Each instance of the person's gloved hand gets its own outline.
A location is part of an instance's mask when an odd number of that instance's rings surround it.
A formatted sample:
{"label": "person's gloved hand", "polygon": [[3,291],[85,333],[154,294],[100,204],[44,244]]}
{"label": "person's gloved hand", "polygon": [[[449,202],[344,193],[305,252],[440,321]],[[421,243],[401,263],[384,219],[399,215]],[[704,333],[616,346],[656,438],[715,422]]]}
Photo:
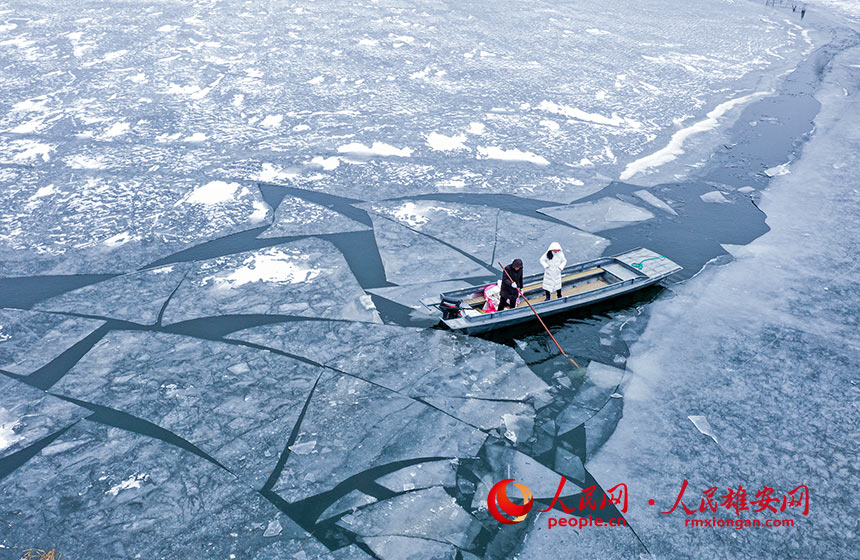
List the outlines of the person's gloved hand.
{"label": "person's gloved hand", "polygon": [[517,284],[514,282],[512,282],[512,287],[516,289],[517,288],[518,288]]}

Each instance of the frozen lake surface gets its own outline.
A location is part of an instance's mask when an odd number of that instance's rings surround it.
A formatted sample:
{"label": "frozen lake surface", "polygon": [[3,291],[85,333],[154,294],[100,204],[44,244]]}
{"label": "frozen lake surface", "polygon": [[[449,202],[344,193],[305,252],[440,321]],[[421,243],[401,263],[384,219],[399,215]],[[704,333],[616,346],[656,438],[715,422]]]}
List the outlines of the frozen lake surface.
{"label": "frozen lake surface", "polygon": [[[351,2],[142,1],[126,4],[1,3],[0,13],[0,387],[0,559],[18,560],[27,547],[57,548],[67,558],[445,558],[456,559],[556,558],[560,549],[611,558],[741,555],[840,558],[857,510],[848,499],[856,471],[856,305],[857,131],[857,13],[847,1],[819,0],[803,20],[789,9],[729,0],[531,4]],[[548,323],[560,344],[585,367],[575,370],[534,324],[477,339],[435,329],[417,300],[459,286],[496,282],[499,262],[522,258],[530,275],[553,240],[563,245],[569,264],[646,245],[686,267],[667,289],[657,288]],[[655,516],[643,493],[665,501],[685,477],[699,492],[705,484],[810,485],[815,509],[791,531],[683,532],[677,516]],[[629,484],[631,500],[626,529],[548,531],[543,514],[503,527],[486,510],[490,489],[506,477],[525,482],[542,505],[551,500],[563,475],[567,502],[591,485]]]}

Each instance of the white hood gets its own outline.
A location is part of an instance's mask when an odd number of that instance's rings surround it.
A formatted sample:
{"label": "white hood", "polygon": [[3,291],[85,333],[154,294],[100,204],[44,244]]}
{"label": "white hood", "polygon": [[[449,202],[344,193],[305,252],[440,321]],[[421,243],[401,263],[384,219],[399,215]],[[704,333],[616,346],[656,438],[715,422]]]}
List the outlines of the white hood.
{"label": "white hood", "polygon": [[556,251],[556,250],[560,251],[561,247],[559,243],[557,242],[552,242],[548,249],[548,251]]}

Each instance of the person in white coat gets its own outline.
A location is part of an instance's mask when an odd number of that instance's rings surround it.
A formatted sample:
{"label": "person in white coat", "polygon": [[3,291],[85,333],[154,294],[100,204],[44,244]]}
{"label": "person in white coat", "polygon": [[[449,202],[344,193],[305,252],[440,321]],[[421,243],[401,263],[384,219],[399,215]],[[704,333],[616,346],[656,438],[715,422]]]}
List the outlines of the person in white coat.
{"label": "person in white coat", "polygon": [[543,287],[546,297],[546,301],[550,300],[552,292],[556,292],[558,298],[562,298],[562,272],[566,264],[566,258],[558,242],[553,242],[549,247],[547,252],[541,257],[540,262],[544,268]]}

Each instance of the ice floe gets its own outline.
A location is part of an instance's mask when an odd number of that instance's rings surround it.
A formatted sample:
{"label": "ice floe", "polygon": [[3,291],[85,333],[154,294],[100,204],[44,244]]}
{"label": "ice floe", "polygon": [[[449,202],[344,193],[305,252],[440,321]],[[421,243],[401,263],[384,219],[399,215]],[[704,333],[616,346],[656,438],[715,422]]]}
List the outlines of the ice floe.
{"label": "ice floe", "polygon": [[[71,556],[86,557],[93,549],[131,555],[174,557],[199,547],[202,541],[227,556],[264,557],[292,555],[300,545],[306,558],[331,558],[331,552],[268,502],[225,470],[189,452],[156,439],[90,422],[77,424],[21,467],[0,482],[0,493],[17,507],[0,512],[0,520],[7,528],[0,537],[0,546],[6,548],[32,542],[32,535],[37,533],[53,547]],[[281,527],[280,533],[264,536],[266,529],[275,520]],[[157,528],[141,520],[158,518]]]}
{"label": "ice floe", "polygon": [[28,375],[41,368],[103,325],[104,321],[43,312],[12,309],[0,309],[0,369],[20,375]]}
{"label": "ice floe", "polygon": [[220,257],[195,263],[166,308],[163,321],[167,324],[208,316],[231,314],[275,314],[333,318],[379,322],[377,311],[366,301],[366,295],[349,271],[348,265],[338,250],[330,243],[315,239],[307,239],[259,250]]}
{"label": "ice floe", "polygon": [[649,211],[629,203],[610,197],[605,197],[598,200],[562,206],[542,208],[539,212],[563,221],[588,232],[597,232],[625,226],[653,218],[654,214]]}
{"label": "ice floe", "polygon": [[188,267],[180,263],[148,270],[122,275],[63,294],[36,304],[33,309],[82,314],[123,320],[146,325],[155,324],[164,305],[169,297],[183,279]]}
{"label": "ice floe", "polygon": [[16,380],[0,377],[0,458],[6,457],[28,447],[73,424],[81,418],[89,415],[91,411],[48,394]]}
{"label": "ice floe", "polygon": [[55,393],[114,409],[151,422],[181,437],[196,446],[257,488],[262,488],[285,447],[302,408],[322,369],[269,351],[169,334],[134,331],[116,331],[107,335],[51,390]]}
{"label": "ice floe", "polygon": [[477,452],[487,435],[418,401],[358,378],[329,372],[323,374],[312,395],[299,428],[299,438],[311,437],[323,443],[310,454],[289,453],[282,472],[273,490],[290,503],[331,489],[348,478],[372,467],[423,457],[471,457]]}
{"label": "ice floe", "polygon": [[304,235],[315,235],[370,230],[370,226],[358,222],[330,208],[288,195],[281,202],[276,209],[273,224],[260,234],[260,238],[282,237]]}

